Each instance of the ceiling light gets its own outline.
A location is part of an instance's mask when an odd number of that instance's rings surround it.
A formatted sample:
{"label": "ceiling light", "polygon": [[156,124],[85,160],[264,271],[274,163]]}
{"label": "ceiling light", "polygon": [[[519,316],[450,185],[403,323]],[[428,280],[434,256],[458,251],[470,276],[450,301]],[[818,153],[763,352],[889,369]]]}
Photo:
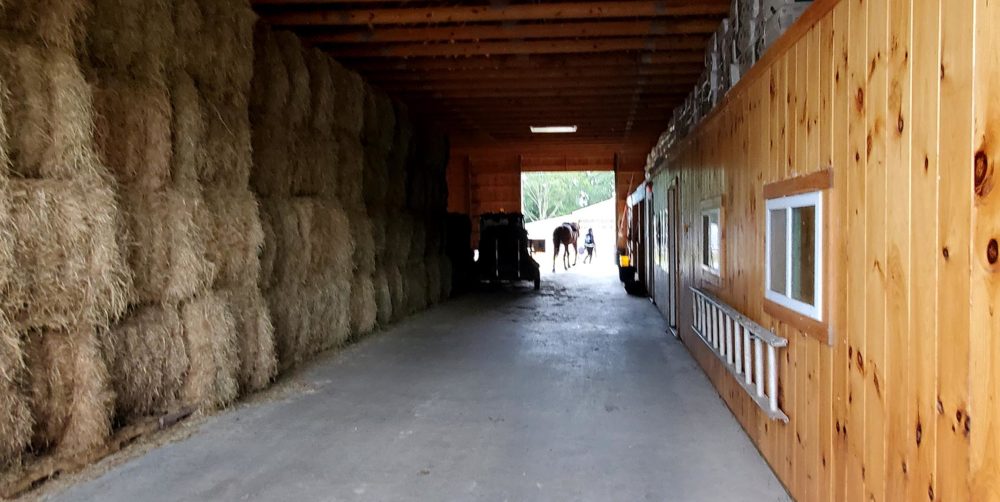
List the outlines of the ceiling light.
{"label": "ceiling light", "polygon": [[531,132],[537,134],[556,134],[577,133],[577,126],[573,125],[574,126],[530,126]]}

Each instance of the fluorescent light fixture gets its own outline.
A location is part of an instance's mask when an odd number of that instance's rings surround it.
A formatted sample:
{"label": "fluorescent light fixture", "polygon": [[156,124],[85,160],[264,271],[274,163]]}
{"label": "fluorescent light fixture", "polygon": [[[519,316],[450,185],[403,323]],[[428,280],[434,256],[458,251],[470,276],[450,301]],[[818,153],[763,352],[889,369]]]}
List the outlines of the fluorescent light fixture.
{"label": "fluorescent light fixture", "polygon": [[574,126],[530,126],[531,132],[537,134],[556,134],[577,133],[577,126],[573,125]]}

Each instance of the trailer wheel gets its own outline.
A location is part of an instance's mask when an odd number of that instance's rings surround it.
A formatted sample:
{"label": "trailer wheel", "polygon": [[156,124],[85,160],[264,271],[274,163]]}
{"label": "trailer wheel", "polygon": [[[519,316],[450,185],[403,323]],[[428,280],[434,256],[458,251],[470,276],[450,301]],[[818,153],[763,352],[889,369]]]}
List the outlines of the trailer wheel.
{"label": "trailer wheel", "polygon": [[540,270],[538,273],[537,271],[534,280],[534,290],[538,291],[540,288]]}

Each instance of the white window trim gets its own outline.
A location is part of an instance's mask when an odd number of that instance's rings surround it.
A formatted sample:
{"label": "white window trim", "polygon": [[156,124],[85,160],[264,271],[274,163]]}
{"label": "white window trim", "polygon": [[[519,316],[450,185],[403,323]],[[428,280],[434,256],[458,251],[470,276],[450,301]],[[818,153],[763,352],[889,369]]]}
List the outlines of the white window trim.
{"label": "white window trim", "polygon": [[[806,193],[766,200],[765,225],[765,298],[777,304],[818,321],[823,321],[823,271],[824,267],[823,254],[824,245],[823,234],[823,195],[821,191]],[[816,304],[812,305],[773,291],[771,287],[771,210],[783,210],[787,212],[786,223],[787,227],[785,246],[786,258],[785,291],[791,291],[792,271],[792,248],[790,241],[792,237],[792,209],[815,205],[815,238],[814,287]]]}
{"label": "white window trim", "polygon": [[722,259],[722,212],[720,206],[702,209],[700,224],[703,232],[705,231],[704,218],[715,213],[719,228],[719,241],[720,247],[719,251],[720,261],[718,268],[714,268],[707,263],[709,254],[706,254],[710,251],[704,248],[708,236],[702,235],[701,250],[702,257],[701,262],[701,266],[703,270],[717,277],[721,278]]}

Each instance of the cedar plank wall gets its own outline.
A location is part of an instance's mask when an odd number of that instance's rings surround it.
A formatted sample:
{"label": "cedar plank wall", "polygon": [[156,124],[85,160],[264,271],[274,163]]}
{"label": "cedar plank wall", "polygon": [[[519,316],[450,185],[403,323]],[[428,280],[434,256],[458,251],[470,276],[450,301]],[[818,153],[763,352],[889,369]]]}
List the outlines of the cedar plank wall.
{"label": "cedar plank wall", "polygon": [[[682,292],[680,310],[681,337],[791,494],[798,500],[891,501],[899,500],[1000,501],[1000,269],[997,246],[1000,235],[1000,196],[995,163],[1000,157],[1000,40],[993,29],[1000,24],[998,0],[818,0],[759,65],[690,136],[668,154],[667,169],[656,176],[680,176]],[[763,309],[763,185],[829,167],[834,169],[834,187],[825,199],[832,218],[827,250],[834,343],[830,347],[768,316]],[[767,420],[692,331],[690,286],[699,286],[700,201],[724,193],[724,284],[715,292],[739,310],[789,340],[780,375],[780,405],[791,419],[787,425]]]}

